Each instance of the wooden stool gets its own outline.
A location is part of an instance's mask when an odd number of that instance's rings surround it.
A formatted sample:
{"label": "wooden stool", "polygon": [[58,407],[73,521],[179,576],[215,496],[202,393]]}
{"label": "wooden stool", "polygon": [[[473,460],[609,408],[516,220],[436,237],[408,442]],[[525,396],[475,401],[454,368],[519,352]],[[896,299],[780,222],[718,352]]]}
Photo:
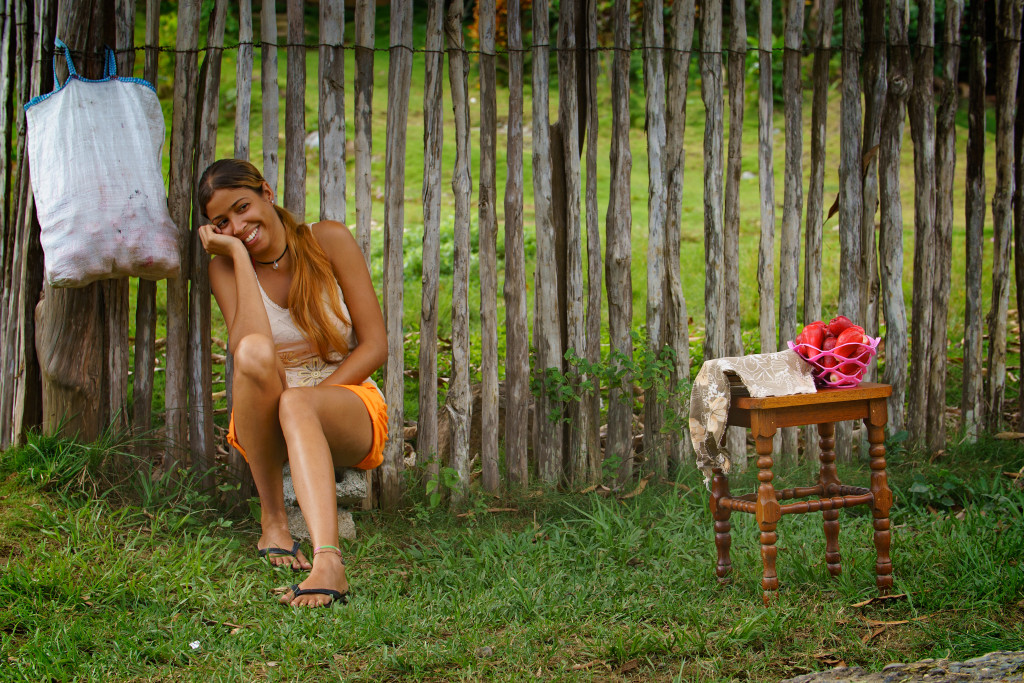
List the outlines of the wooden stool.
{"label": "wooden stool", "polygon": [[[755,514],[760,529],[764,600],[766,606],[779,587],[776,572],[776,525],[783,515],[823,511],[826,546],[826,565],[832,576],[841,574],[839,547],[839,509],[859,505],[870,505],[874,519],[874,542],[876,549],[876,583],[880,594],[887,594],[892,587],[889,512],[892,502],[892,493],[887,484],[884,437],[887,414],[886,398],[891,395],[891,385],[864,383],[854,388],[820,390],[816,393],[751,399],[742,385],[734,382],[728,425],[751,428],[756,441],[759,486],[756,493],[739,496],[730,496],[728,479],[719,468],[714,469],[710,505],[714,523],[718,560],[716,572],[720,582],[725,583],[730,572],[730,516],[733,511]],[[777,490],[773,487],[773,437],[779,428],[818,424],[821,451],[818,484],[811,486]],[[863,419],[867,428],[870,447],[870,488],[843,485],[839,481],[835,464],[835,421]],[[818,499],[782,504],[778,501],[810,496]]]}

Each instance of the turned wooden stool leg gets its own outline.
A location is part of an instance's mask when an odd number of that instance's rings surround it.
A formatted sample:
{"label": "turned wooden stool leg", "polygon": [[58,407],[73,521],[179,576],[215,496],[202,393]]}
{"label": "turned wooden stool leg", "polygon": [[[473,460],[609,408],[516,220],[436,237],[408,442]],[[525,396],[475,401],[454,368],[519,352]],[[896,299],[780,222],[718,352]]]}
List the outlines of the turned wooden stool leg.
{"label": "turned wooden stool leg", "polygon": [[[835,423],[823,423],[818,425],[820,452],[819,482],[822,487],[822,498],[838,495],[829,489],[840,484],[835,463]],[[839,510],[823,510],[823,523],[826,546],[825,558],[828,571],[832,576],[839,576],[841,572],[841,558],[839,550]]]}
{"label": "turned wooden stool leg", "polygon": [[730,549],[731,545],[731,527],[730,518],[731,510],[719,504],[722,498],[730,495],[728,479],[719,468],[714,468],[711,489],[710,507],[714,521],[715,539],[716,548],[718,557],[716,571],[719,583],[723,584],[728,583],[728,576],[731,571]]}
{"label": "turned wooden stool leg", "polygon": [[887,483],[884,437],[884,427],[887,420],[886,401],[882,399],[871,401],[870,417],[865,420],[868,432],[871,475],[870,488],[873,495],[872,511],[874,519],[874,542],[877,554],[876,565],[876,584],[881,595],[888,594],[893,584],[890,550],[891,539],[889,513],[893,497]]}
{"label": "turned wooden stool leg", "polygon": [[781,516],[781,511],[772,482],[773,478],[772,467],[773,438],[775,431],[771,416],[755,413],[752,417],[752,429],[755,435],[757,453],[758,478],[760,482],[757,494],[755,513],[760,529],[761,551],[763,563],[763,599],[766,607],[778,588],[778,580],[775,567],[777,550],[775,544],[777,539],[776,526]]}

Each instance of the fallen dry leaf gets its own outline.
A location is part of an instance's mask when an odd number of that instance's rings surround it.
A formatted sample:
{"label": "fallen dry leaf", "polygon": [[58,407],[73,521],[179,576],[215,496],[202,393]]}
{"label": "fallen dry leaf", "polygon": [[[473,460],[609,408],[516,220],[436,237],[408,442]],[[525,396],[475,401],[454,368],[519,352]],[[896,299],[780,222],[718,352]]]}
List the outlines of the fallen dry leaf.
{"label": "fallen dry leaf", "polygon": [[593,484],[589,486],[588,486],[580,491],[581,494],[585,494],[590,493],[594,491],[598,488],[598,484]]}
{"label": "fallen dry leaf", "polygon": [[1002,432],[994,435],[994,439],[1005,440],[1011,440],[1024,439],[1024,432]]}
{"label": "fallen dry leaf", "polygon": [[282,595],[290,591],[290,586],[281,586],[270,589],[270,592],[275,595]]}
{"label": "fallen dry leaf", "polygon": [[654,472],[649,473],[639,481],[638,486],[631,492],[618,497],[621,500],[625,500],[634,497],[643,491],[648,483],[654,475]]}
{"label": "fallen dry leaf", "polygon": [[[483,512],[487,513],[510,512],[518,512],[518,508],[486,508]],[[470,511],[463,513],[457,514],[456,517],[460,518],[471,517],[475,515],[477,511]]]}
{"label": "fallen dry leaf", "polygon": [[623,664],[619,671],[620,674],[628,672],[639,668],[639,663],[637,659],[632,659]]}
{"label": "fallen dry leaf", "polygon": [[908,596],[905,594],[896,594],[892,595],[875,596],[864,601],[853,604],[850,606],[856,608],[880,602],[900,600],[905,600]]}
{"label": "fallen dry leaf", "polygon": [[573,665],[572,669],[577,671],[580,670],[585,670],[595,666],[605,665],[605,660],[593,660],[586,663]]}
{"label": "fallen dry leaf", "polygon": [[879,626],[874,628],[869,632],[862,636],[861,641],[865,644],[879,635],[884,632],[888,628],[885,626]]}
{"label": "fallen dry leaf", "polygon": [[814,658],[825,665],[834,667],[839,666],[846,666],[845,660],[833,653],[818,653],[813,655]]}
{"label": "fallen dry leaf", "polygon": [[1023,477],[1022,472],[1003,472],[1003,475],[1011,479],[1017,480]]}
{"label": "fallen dry leaf", "polygon": [[692,489],[687,485],[662,478],[662,483],[666,483],[673,486],[678,489],[684,492],[688,492]]}

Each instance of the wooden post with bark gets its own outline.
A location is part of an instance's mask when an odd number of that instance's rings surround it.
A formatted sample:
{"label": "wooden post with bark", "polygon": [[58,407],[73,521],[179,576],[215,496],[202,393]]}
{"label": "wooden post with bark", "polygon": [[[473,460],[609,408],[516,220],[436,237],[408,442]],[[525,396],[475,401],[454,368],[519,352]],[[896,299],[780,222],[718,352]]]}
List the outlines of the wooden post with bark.
{"label": "wooden post with bark", "polygon": [[561,423],[552,421],[551,416],[560,413],[560,407],[553,397],[548,380],[549,373],[562,371],[562,348],[558,317],[556,253],[552,203],[551,144],[548,109],[549,51],[548,0],[535,0],[532,13],[533,19],[532,157],[536,243],[534,341],[536,352],[535,370],[541,390],[535,408],[536,440],[534,449],[540,480],[550,484],[556,483],[562,475],[561,458]]}
{"label": "wooden post with bark", "polygon": [[664,161],[666,190],[665,249],[667,275],[664,288],[665,308],[665,341],[673,350],[675,357],[674,369],[669,379],[669,399],[667,408],[679,423],[678,433],[672,434],[668,447],[668,460],[671,467],[680,468],[685,467],[692,451],[687,420],[688,403],[685,399],[690,378],[689,333],[687,308],[682,289],[680,252],[685,154],[683,143],[686,120],[686,100],[692,41],[695,21],[694,0],[674,0],[672,7],[670,48],[666,55],[667,90],[666,141]]}
{"label": "wooden post with bark", "polygon": [[504,199],[505,275],[504,292],[506,316],[506,373],[505,446],[506,477],[510,487],[525,487],[529,480],[528,446],[529,424],[529,350],[523,217],[524,192],[523,179],[523,66],[524,62],[519,0],[508,0],[509,106],[507,121],[506,185]]}
{"label": "wooden post with bark", "polygon": [[388,403],[388,428],[390,437],[385,445],[383,463],[381,467],[381,508],[392,511],[400,505],[403,487],[404,441],[401,437],[404,427],[404,337],[402,328],[404,305],[403,249],[406,137],[412,62],[412,0],[395,0],[391,5],[388,91],[389,98],[386,135],[384,241],[384,311],[388,342],[388,356],[385,375],[385,393]]}
{"label": "wooden post with bark", "polygon": [[[629,52],[629,0],[615,0],[613,8],[615,49],[612,60],[612,132],[610,150],[610,176],[609,199],[606,216],[606,259],[605,263],[609,317],[609,336],[612,363],[618,371],[634,357],[630,330],[632,322],[631,244],[631,212],[630,179],[632,160],[629,142],[630,113]],[[618,459],[617,481],[621,487],[632,480],[632,378],[624,377],[609,387],[608,428],[606,440],[606,459]],[[537,412],[538,428],[545,415]],[[535,155],[535,189],[537,184]]]}
{"label": "wooden post with bark", "polygon": [[[780,237],[780,280],[779,347],[783,347],[786,341],[794,339],[796,334],[797,314],[796,304],[800,254],[800,220],[803,206],[802,139],[802,112],[801,39],[804,21],[803,2],[793,1],[787,4],[784,39],[783,72],[783,88],[785,127],[785,156],[783,213]],[[781,452],[794,463],[798,445],[797,428],[784,428],[782,432]]]}
{"label": "wooden post with bark", "polygon": [[469,438],[472,408],[470,390],[469,365],[470,344],[469,321],[470,234],[470,207],[472,188],[470,165],[469,114],[468,103],[468,65],[462,25],[464,8],[462,0],[453,0],[448,7],[445,25],[448,50],[449,76],[454,115],[456,140],[456,158],[452,181],[455,204],[453,288],[452,303],[452,373],[445,404],[451,424],[450,466],[458,473],[458,483],[451,493],[452,507],[462,504],[469,492]]}
{"label": "wooden post with bark", "polygon": [[442,99],[443,89],[444,8],[442,2],[429,2],[428,7],[425,50],[424,129],[424,164],[422,194],[424,232],[422,242],[422,260],[419,367],[419,418],[416,442],[419,465],[426,464],[427,481],[438,482],[440,470],[438,458],[437,371],[437,355],[440,255],[440,213],[442,185],[443,103]]}
{"label": "wooden post with bark", "polygon": [[357,239],[369,267],[370,261],[371,227],[371,194],[372,116],[375,4],[375,0],[356,0],[354,20],[355,46],[355,75],[354,79],[355,97],[354,109],[355,157],[355,188]]}
{"label": "wooden post with bark", "polygon": [[318,122],[319,142],[320,220],[329,219],[346,223],[346,168],[344,51],[342,45],[344,33],[344,0],[320,0],[320,6],[319,91],[319,112]]}
{"label": "wooden post with bark", "polygon": [[275,195],[277,194],[279,161],[278,144],[279,123],[278,118],[279,102],[277,35],[276,2],[264,0],[261,7],[261,67],[263,158],[263,174]]}
{"label": "wooden post with bark", "polygon": [[928,410],[926,418],[926,444],[929,452],[935,453],[945,448],[945,421],[948,341],[947,333],[952,261],[952,245],[953,199],[956,158],[956,113],[959,101],[959,93],[957,80],[960,58],[960,28],[963,0],[951,0],[946,4],[945,25],[945,43],[943,67],[943,85],[937,94],[938,108],[936,119],[936,154],[935,265],[932,296],[933,306],[930,335],[929,383]]}
{"label": "wooden post with bark", "polygon": [[295,215],[301,223],[305,221],[305,206],[306,202],[305,113],[306,58],[304,44],[303,0],[287,0],[287,20],[288,30],[286,99],[285,104],[285,154],[283,206]]}
{"label": "wooden post with bark", "polygon": [[[208,271],[209,258],[203,248],[197,228],[205,222],[198,205],[198,183],[194,183],[191,248],[192,253],[190,297],[189,358],[190,440],[194,470],[204,475],[204,487],[211,491],[216,484],[209,472],[214,466],[213,421],[211,399],[212,390],[211,345],[211,294]],[[209,23],[206,54],[200,76],[202,87],[200,94],[201,107],[196,138],[195,167],[197,175],[214,161],[219,108],[219,91],[227,5],[227,0],[217,0]]]}
{"label": "wooden post with bark", "polygon": [[705,313],[706,329],[704,349],[704,359],[720,358],[724,353],[724,308],[725,304],[723,254],[724,246],[722,204],[723,182],[723,125],[722,62],[721,55],[722,11],[721,0],[710,0],[702,9],[700,70],[702,78],[701,90],[706,112],[706,121],[704,137],[704,226],[705,248]]}
{"label": "wooden post with bark", "polygon": [[238,0],[239,30],[236,72],[236,82],[234,153],[235,158],[248,160],[250,155],[250,124],[252,80],[254,61],[253,32],[251,0]]}
{"label": "wooden post with bark", "polygon": [[[887,88],[886,71],[885,0],[866,0],[863,6],[864,22],[864,72],[863,84],[864,106],[863,141],[861,146],[863,175],[862,186],[862,208],[860,232],[861,258],[860,272],[865,278],[862,302],[863,317],[860,323],[864,328],[867,335],[873,338],[879,335],[879,301],[878,258],[876,232],[876,215],[878,211],[878,149],[881,133],[881,123]],[[863,381],[874,381],[877,369],[877,357],[871,357]]]}
{"label": "wooden post with bark", "polygon": [[481,482],[484,490],[495,493],[499,487],[499,426],[497,280],[496,146],[497,124],[495,49],[496,8],[494,0],[480,0],[479,9],[480,63],[480,158],[478,192],[478,205],[481,344]]}
{"label": "wooden post with bark", "polygon": [[[740,309],[739,243],[740,239],[739,188],[741,177],[742,148],[747,40],[745,0],[731,0],[731,22],[728,63],[729,119],[729,136],[725,191],[724,223],[725,335],[725,356],[742,356],[743,350]],[[746,428],[732,427],[727,430],[727,448],[736,471],[744,471],[746,467]],[[795,463],[795,451],[792,456]]]}
{"label": "wooden post with bark", "polygon": [[[596,0],[585,0],[585,10],[586,46],[577,46],[577,54],[586,54],[587,62],[584,71],[586,78],[585,98],[586,128],[586,177],[587,274],[586,348],[584,355],[588,362],[595,365],[600,362],[601,350],[601,329],[602,307],[601,301],[602,281],[601,235],[598,215],[597,142],[598,138],[597,81],[599,71],[598,56]],[[586,415],[585,450],[588,456],[588,473],[590,482],[599,481],[603,462],[600,441],[600,376],[593,375],[588,378],[592,388],[583,392],[582,410]]]}
{"label": "wooden post with bark", "polygon": [[908,345],[907,340],[907,318],[902,283],[903,265],[903,225],[900,182],[900,163],[906,105],[912,83],[910,51],[908,39],[909,11],[908,0],[890,0],[889,39],[890,52],[886,101],[883,113],[879,151],[879,169],[880,227],[879,242],[881,297],[886,330],[884,342],[885,362],[883,381],[892,386],[892,394],[887,401],[890,432],[896,433],[904,428],[904,403],[907,380]]}
{"label": "wooden post with bark", "polygon": [[1009,293],[1009,267],[1011,255],[1013,160],[1013,136],[1020,49],[1022,7],[1021,0],[997,0],[996,93],[996,181],[992,204],[993,227],[992,296],[987,327],[989,334],[987,390],[987,425],[990,431],[996,431],[1002,426],[1006,384],[1007,320]]}
{"label": "wooden post with bark", "polygon": [[986,185],[985,174],[985,138],[986,120],[985,109],[986,81],[985,0],[975,0],[971,5],[971,32],[968,68],[969,76],[968,134],[965,165],[965,250],[966,254],[962,389],[960,406],[961,420],[965,438],[970,442],[976,441],[984,423],[983,364],[983,318],[982,285]]}

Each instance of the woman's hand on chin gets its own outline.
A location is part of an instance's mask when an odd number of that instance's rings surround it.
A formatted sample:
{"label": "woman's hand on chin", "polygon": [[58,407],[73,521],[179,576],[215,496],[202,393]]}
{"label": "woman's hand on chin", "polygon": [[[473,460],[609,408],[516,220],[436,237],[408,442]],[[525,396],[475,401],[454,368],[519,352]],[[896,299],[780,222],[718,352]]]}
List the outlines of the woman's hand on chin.
{"label": "woman's hand on chin", "polygon": [[201,241],[204,248],[209,254],[224,256],[231,258],[235,258],[238,249],[245,251],[244,244],[235,236],[222,234],[213,224],[205,224],[198,228]]}

